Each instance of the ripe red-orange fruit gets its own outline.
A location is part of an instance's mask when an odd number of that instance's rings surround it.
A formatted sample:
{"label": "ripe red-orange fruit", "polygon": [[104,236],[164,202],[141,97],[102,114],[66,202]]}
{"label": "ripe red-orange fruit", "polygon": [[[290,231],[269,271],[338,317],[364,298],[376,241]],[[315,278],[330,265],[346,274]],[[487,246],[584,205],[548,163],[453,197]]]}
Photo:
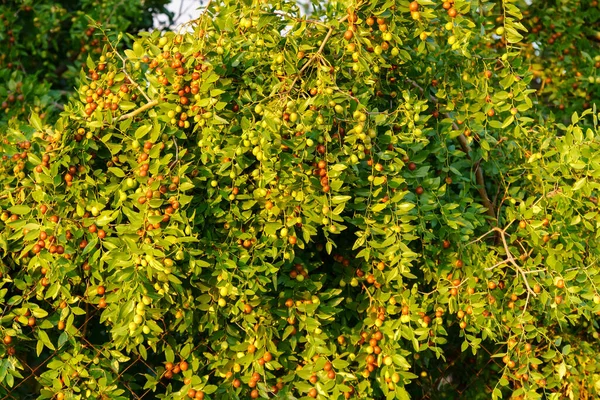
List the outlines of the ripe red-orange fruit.
{"label": "ripe red-orange fruit", "polygon": [[458,13],[457,12],[455,8],[449,8],[447,12],[449,17],[454,18],[456,17]]}
{"label": "ripe red-orange fruit", "polygon": [[347,30],[344,34],[344,38],[347,40],[351,40],[353,38],[354,34],[355,33],[351,30]]}
{"label": "ripe red-orange fruit", "polygon": [[412,12],[418,11],[419,7],[419,5],[417,1],[412,1],[409,6],[409,10]]}
{"label": "ripe red-orange fruit", "polygon": [[189,368],[189,364],[185,361],[181,361],[179,365],[179,366],[182,372],[183,371],[187,371]]}

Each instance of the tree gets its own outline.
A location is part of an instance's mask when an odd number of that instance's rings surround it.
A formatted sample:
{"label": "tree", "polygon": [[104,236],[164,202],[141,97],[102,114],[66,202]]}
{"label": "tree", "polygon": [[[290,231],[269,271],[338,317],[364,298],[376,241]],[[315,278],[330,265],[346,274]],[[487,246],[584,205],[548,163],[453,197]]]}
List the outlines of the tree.
{"label": "tree", "polygon": [[[599,134],[594,99],[599,12],[596,1],[554,2],[489,1],[477,3],[420,0],[316,3],[309,18],[301,15],[295,2],[216,2],[178,32],[140,34],[129,49],[119,51],[121,37],[106,42],[100,55],[88,58],[76,93],[54,124],[44,123],[36,113],[5,130],[1,204],[2,290],[4,343],[0,379],[5,394],[29,376],[30,363],[36,384],[19,387],[43,398],[269,398],[595,398],[599,393],[598,318],[600,314],[598,224]],[[107,33],[100,23],[94,32]]]}
{"label": "tree", "polygon": [[[51,123],[56,120],[55,116],[62,108],[61,104],[71,95],[77,83],[80,69],[88,56],[101,54],[106,40],[116,40],[118,32],[134,33],[152,28],[154,15],[163,14],[172,17],[165,7],[167,0],[133,1],[107,0],[98,4],[88,1],[62,1],[52,0],[30,1],[18,1],[10,0],[0,3],[0,30],[2,37],[0,44],[0,78],[2,82],[0,89],[1,107],[0,124],[5,125],[11,119],[26,119],[32,109]],[[90,26],[90,21],[101,22],[108,36],[95,35],[94,28]]]}

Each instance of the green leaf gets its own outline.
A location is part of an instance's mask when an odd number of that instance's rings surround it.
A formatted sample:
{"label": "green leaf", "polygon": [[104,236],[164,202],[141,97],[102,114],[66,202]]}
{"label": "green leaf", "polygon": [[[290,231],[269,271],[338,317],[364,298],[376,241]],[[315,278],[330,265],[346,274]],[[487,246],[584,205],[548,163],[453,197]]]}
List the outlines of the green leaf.
{"label": "green leaf", "polygon": [[43,128],[41,119],[37,113],[32,113],[30,117],[30,122],[34,128],[38,131],[42,131]]}
{"label": "green leaf", "polygon": [[40,329],[37,332],[38,338],[42,341],[45,346],[52,350],[55,350],[55,348],[53,344],[51,342],[47,334],[44,330]]}
{"label": "green leaf", "polygon": [[108,170],[111,173],[116,176],[121,178],[125,176],[125,174],[121,168],[115,167],[109,167]]}
{"label": "green leaf", "polygon": [[146,124],[137,128],[134,135],[136,139],[141,139],[148,133],[152,130],[152,125],[150,124]]}

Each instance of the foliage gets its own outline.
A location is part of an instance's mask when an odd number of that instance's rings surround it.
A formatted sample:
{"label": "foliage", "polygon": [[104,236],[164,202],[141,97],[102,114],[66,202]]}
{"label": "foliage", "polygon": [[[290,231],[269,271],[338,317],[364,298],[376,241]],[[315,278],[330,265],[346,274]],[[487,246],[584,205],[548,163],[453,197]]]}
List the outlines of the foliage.
{"label": "foliage", "polygon": [[[34,359],[42,360],[33,388],[41,398],[124,398],[147,395],[157,398],[502,398],[596,398],[600,392],[598,239],[599,135],[590,75],[598,51],[593,32],[600,17],[596,1],[522,2],[514,0],[444,3],[389,1],[315,3],[312,16],[302,18],[294,2],[213,2],[204,14],[177,32],[140,34],[125,52],[116,51],[124,37],[106,43],[99,57],[88,57],[77,92],[55,124],[46,124],[35,112],[27,123],[13,121],[5,132],[1,205],[3,334],[0,390],[8,390],[28,374],[24,367]],[[551,44],[545,37],[551,29],[561,32]]]}
{"label": "foliage", "polygon": [[101,54],[106,37],[94,35],[94,28],[89,26],[90,20],[100,22],[113,40],[118,32],[135,32],[153,27],[153,16],[159,13],[169,14],[165,7],[167,0],[133,1],[110,0],[99,2],[87,0],[68,1],[64,0],[7,0],[0,4],[0,86],[1,111],[0,124],[5,124],[10,119],[26,119],[32,109],[43,117],[49,116],[48,122],[56,120],[54,116],[61,107],[58,103],[66,100],[76,85],[82,64],[90,54]]}

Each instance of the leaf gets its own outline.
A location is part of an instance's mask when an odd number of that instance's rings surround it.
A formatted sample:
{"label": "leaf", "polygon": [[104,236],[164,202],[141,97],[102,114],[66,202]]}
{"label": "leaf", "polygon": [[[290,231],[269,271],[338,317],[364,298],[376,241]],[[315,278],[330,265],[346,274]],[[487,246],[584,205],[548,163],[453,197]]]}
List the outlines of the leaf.
{"label": "leaf", "polygon": [[42,131],[43,128],[41,119],[37,113],[32,113],[30,117],[30,122],[34,128],[38,131]]}
{"label": "leaf", "polygon": [[333,204],[338,204],[349,201],[353,197],[349,196],[335,195],[337,196],[333,196],[331,200]]}
{"label": "leaf", "polygon": [[164,352],[166,361],[169,362],[174,362],[175,358],[175,356],[172,348],[168,345],[167,346]]}
{"label": "leaf", "polygon": [[9,211],[13,214],[22,215],[28,214],[31,210],[31,208],[29,206],[25,205],[16,205],[14,206],[9,208],[8,211]]}
{"label": "leaf", "polygon": [[109,170],[108,171],[114,175],[121,178],[125,176],[125,174],[121,168],[115,167],[111,167],[107,169]]}
{"label": "leaf", "polygon": [[564,361],[559,364],[557,373],[558,373],[559,380],[562,380],[566,374],[567,370],[567,366],[565,362]]}
{"label": "leaf", "polygon": [[143,125],[137,128],[134,135],[136,139],[140,139],[142,138],[153,129],[151,124],[145,124],[147,125]]}
{"label": "leaf", "polygon": [[103,211],[97,218],[95,222],[97,226],[101,227],[105,226],[114,220],[119,214],[119,210],[114,210],[116,211]]}
{"label": "leaf", "polygon": [[211,394],[217,391],[217,386],[213,385],[207,385],[203,387],[202,390],[205,394]]}
{"label": "leaf", "polygon": [[44,330],[40,329],[37,332],[38,338],[42,341],[45,346],[52,350],[55,350],[55,348],[47,334]]}

